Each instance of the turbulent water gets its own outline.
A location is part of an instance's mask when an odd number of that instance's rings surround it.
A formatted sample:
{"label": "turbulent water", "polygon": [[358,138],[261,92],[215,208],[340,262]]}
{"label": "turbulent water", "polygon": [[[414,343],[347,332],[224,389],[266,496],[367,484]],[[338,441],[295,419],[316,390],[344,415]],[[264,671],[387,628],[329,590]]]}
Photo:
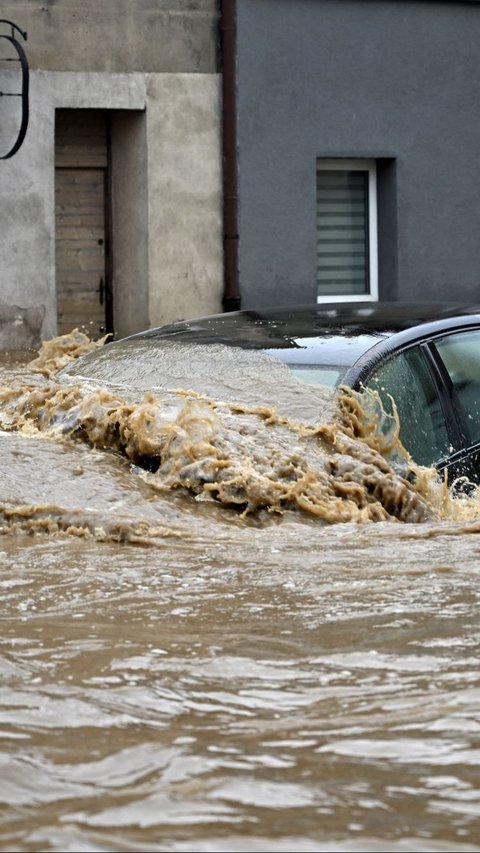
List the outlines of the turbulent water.
{"label": "turbulent water", "polygon": [[480,585],[480,511],[477,496],[454,498],[432,472],[412,468],[400,444],[394,419],[385,419],[379,441],[376,401],[299,386],[251,358],[222,367],[232,354],[205,352],[193,366],[184,352],[188,383],[179,371],[183,353],[168,352],[163,382],[150,352],[141,353],[123,376],[105,346],[96,377],[58,376],[56,370],[93,346],[80,336],[50,342],[38,357],[5,354],[0,370],[0,441],[3,479],[0,501],[0,587],[2,594],[0,672],[0,849],[34,851],[477,851],[480,847]]}

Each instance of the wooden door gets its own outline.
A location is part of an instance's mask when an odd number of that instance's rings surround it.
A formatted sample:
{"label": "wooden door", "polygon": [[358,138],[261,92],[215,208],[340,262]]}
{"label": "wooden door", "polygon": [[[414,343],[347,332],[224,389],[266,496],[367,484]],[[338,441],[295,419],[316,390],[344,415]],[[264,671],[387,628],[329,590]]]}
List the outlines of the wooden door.
{"label": "wooden door", "polygon": [[57,112],[56,129],[55,205],[56,227],[56,273],[58,334],[65,334],[77,328],[88,333],[93,340],[112,330],[112,307],[108,249],[109,244],[108,223],[108,152],[105,115],[98,111],[62,110]]}

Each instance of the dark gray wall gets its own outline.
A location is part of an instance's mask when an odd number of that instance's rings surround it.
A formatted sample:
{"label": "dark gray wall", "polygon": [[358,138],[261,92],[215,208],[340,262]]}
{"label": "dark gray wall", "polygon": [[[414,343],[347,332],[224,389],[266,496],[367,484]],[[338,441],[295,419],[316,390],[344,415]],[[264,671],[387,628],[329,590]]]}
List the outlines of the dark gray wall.
{"label": "dark gray wall", "polygon": [[432,2],[365,0],[237,0],[238,145],[239,159],[239,261],[242,308],[310,301],[315,298],[315,172],[317,156],[379,158],[379,281],[380,299],[480,299],[480,4],[475,2]]}

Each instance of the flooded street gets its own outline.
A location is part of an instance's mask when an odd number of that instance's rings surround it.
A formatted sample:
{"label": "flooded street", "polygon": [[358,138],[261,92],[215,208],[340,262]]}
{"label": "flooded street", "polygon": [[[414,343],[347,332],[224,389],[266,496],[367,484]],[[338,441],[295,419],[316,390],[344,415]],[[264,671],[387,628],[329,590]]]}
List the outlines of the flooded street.
{"label": "flooded street", "polygon": [[[0,848],[6,851],[476,851],[480,849],[480,514],[473,503],[446,510],[441,488],[412,491],[372,449],[360,451],[355,439],[304,420],[302,428],[269,413],[199,402],[200,384],[181,402],[166,394],[159,415],[151,396],[139,408],[112,382],[106,391],[72,382],[61,389],[51,375],[34,372],[25,359],[4,359],[0,368],[1,404],[2,497],[0,501],[1,678],[0,687]],[[356,481],[340,479],[358,461]]]}

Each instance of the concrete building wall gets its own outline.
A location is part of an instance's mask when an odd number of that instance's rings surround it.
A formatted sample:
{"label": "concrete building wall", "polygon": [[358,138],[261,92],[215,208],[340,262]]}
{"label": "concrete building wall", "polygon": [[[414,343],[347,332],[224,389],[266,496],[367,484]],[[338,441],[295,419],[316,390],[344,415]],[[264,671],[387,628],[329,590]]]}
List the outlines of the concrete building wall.
{"label": "concrete building wall", "polygon": [[147,122],[145,110],[136,112],[118,110],[113,112],[111,119],[112,199],[114,286],[114,328],[117,336],[122,337],[149,326],[149,237],[150,229],[148,213],[148,169]]}
{"label": "concrete building wall", "polygon": [[30,66],[30,121],[24,145],[14,157],[0,162],[0,349],[33,346],[57,333],[55,266],[54,139],[55,109],[99,109],[108,111],[111,121],[111,192],[115,334],[120,336],[176,319],[221,310],[222,264],[221,210],[222,204],[220,137],[220,79],[217,72],[216,3],[212,0],[150,0],[120,0],[74,3],[69,0],[18,0],[2,3],[2,17],[9,18],[29,33],[25,46]]}
{"label": "concrete building wall", "polygon": [[113,117],[112,136],[115,296],[115,328],[118,336],[124,336],[142,328],[157,326],[178,319],[220,311],[223,288],[220,95],[220,83],[217,75],[189,74],[155,74],[147,77],[148,111],[136,114],[118,111]]}
{"label": "concrete building wall", "polygon": [[176,319],[199,316],[220,311],[223,285],[221,182],[220,95],[219,79],[212,75],[150,75],[148,95],[150,105],[147,128],[151,167],[149,174],[149,268],[150,272],[149,301],[150,325],[155,326]]}
{"label": "concrete building wall", "polygon": [[363,157],[377,159],[380,168],[379,197],[379,298],[478,300],[480,293],[480,216],[479,187],[480,113],[477,108],[480,85],[480,4],[472,2],[433,2],[368,0],[242,0],[237,5],[239,201],[239,259],[242,308],[310,301],[316,297],[316,223],[315,170],[317,157]]}
{"label": "concrete building wall", "polygon": [[[0,348],[14,347],[16,339],[23,346],[38,346],[39,340],[55,336],[57,329],[55,274],[54,144],[55,108],[102,109],[107,103],[110,109],[143,110],[146,104],[146,75],[111,75],[95,73],[82,74],[38,71],[31,74],[30,123],[25,141],[19,152],[12,158],[1,163],[0,199],[0,221],[2,238],[0,242]],[[36,311],[37,328],[22,329],[19,319],[24,311]],[[14,320],[8,320],[13,305],[16,312]],[[127,173],[124,177],[127,186],[130,180]]]}
{"label": "concrete building wall", "polygon": [[1,17],[12,21],[28,33],[28,57],[30,66],[33,70],[118,72],[194,72],[213,73],[217,72],[217,0],[1,0]]}

